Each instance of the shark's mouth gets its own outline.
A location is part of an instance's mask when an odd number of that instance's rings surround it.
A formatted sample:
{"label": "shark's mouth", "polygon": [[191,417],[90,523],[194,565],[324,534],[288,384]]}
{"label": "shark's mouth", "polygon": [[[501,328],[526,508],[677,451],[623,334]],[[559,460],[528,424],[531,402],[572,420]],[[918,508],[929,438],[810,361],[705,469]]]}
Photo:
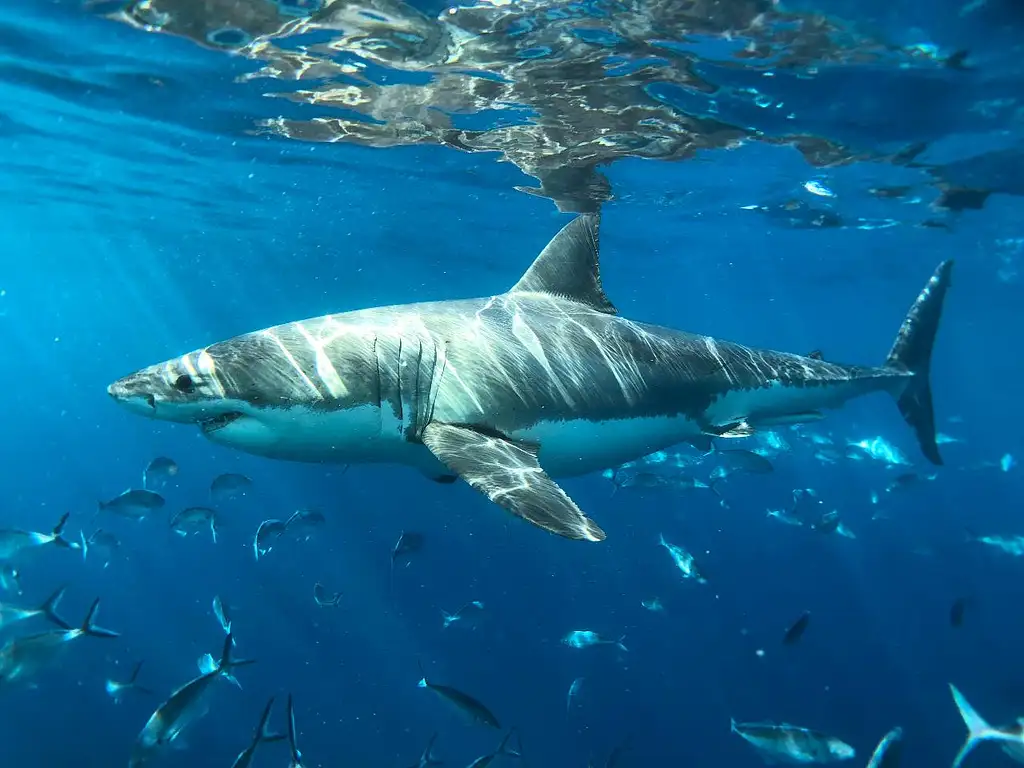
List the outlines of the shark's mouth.
{"label": "shark's mouth", "polygon": [[243,413],[231,411],[233,412],[226,412],[200,422],[199,426],[204,435],[208,435],[217,431],[231,424],[244,415]]}

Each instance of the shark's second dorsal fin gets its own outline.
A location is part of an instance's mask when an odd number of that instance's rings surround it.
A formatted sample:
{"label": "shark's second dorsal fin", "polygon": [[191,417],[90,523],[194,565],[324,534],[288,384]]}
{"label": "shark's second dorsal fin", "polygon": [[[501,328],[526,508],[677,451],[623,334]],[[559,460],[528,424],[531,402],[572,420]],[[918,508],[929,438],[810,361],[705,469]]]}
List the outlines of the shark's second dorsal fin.
{"label": "shark's second dorsal fin", "polygon": [[609,314],[616,314],[617,310],[604,293],[601,283],[599,264],[599,214],[585,214],[577,217],[563,228],[547,245],[524,275],[510,292],[526,292],[552,294],[583,304],[595,310]]}

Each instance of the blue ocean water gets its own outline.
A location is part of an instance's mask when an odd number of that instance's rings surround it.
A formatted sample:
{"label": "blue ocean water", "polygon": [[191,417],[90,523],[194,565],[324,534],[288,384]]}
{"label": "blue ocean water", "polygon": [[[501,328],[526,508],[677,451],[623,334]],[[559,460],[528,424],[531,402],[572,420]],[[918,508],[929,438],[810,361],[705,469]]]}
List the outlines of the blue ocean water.
{"label": "blue ocean water", "polygon": [[[530,766],[600,766],[623,744],[619,765],[757,766],[761,758],[728,728],[731,721],[781,720],[825,731],[855,746],[860,766],[888,728],[904,727],[904,766],[948,765],[967,733],[946,688],[953,681],[993,723],[1024,715],[1019,559],[964,535],[1024,535],[1019,513],[1019,413],[1024,105],[1020,3],[792,3],[787,11],[839,23],[816,36],[793,19],[758,21],[775,3],[481,3],[487,22],[440,28],[432,20],[463,16],[438,4],[214,2],[94,2],[29,0],[0,9],[2,255],[0,389],[5,417],[0,527],[46,532],[69,511],[68,533],[112,530],[122,543],[109,565],[51,546],[18,563],[23,594],[0,594],[0,602],[30,608],[66,582],[61,614],[75,626],[98,596],[100,624],[122,633],[120,639],[81,638],[31,682],[0,690],[0,764],[37,766],[124,766],[146,718],[225,639],[210,606],[216,594],[231,605],[239,654],[259,662],[237,672],[242,691],[218,681],[206,715],[162,759],[168,765],[227,766],[248,743],[266,698],[277,695],[274,729],[284,728],[284,698],[291,692],[305,765],[412,766],[432,733],[447,765],[464,765],[495,747],[499,733],[465,721],[417,683],[421,674],[477,696],[520,736]],[[778,429],[794,449],[773,456],[773,474],[729,478],[726,510],[709,494],[617,491],[599,472],[559,483],[609,535],[601,544],[561,540],[504,513],[465,484],[435,485],[408,468],[279,463],[210,444],[195,428],[139,418],[111,402],[106,386],[131,371],[257,328],[361,307],[496,294],[511,287],[572,213],[599,209],[604,288],[623,316],[759,346],[880,365],[910,304],[940,259],[958,259],[930,373],[946,465],[930,468],[887,394],[856,400],[812,427],[844,450],[835,464],[815,459],[804,430]],[[156,456],[172,456],[181,469],[164,492],[167,508],[138,523],[97,512],[97,502],[141,484],[143,467]],[[254,479],[245,497],[223,504],[220,536],[174,536],[166,520],[179,509],[208,502],[210,480],[228,471]],[[853,539],[782,525],[765,515],[808,486],[856,532]],[[323,510],[328,522],[307,541],[286,541],[258,561],[251,546],[258,523],[302,508]],[[900,494],[883,491],[903,469],[849,458],[845,444],[881,436],[899,448],[928,480]],[[709,583],[685,582],[658,541],[659,533],[696,553]],[[568,648],[560,639],[576,628],[624,638],[629,650]],[[756,67],[729,48],[777,22],[781,30]],[[389,573],[390,552],[402,530],[423,533],[424,549]],[[103,689],[142,660],[141,692],[116,704]],[[476,625],[443,627],[442,615],[476,599],[486,604]],[[799,646],[783,647],[781,634],[806,609],[814,618]],[[499,54],[474,49],[471,40],[539,36]],[[577,44],[610,50],[597,75],[582,64]],[[343,594],[338,608],[319,608],[311,598],[316,581]],[[981,746],[969,765],[1007,765],[996,745]],[[408,51],[435,34],[448,36],[445,56]],[[286,747],[266,744],[255,765],[288,764]],[[664,73],[618,87],[615,66]],[[518,62],[561,60],[557,81]],[[689,37],[675,12],[713,20]],[[950,627],[950,605],[969,599],[963,627]],[[585,684],[567,713],[566,689],[579,676]],[[340,116],[378,132],[325,126]],[[48,628],[32,619],[2,639]],[[664,112],[628,120],[634,105]],[[657,596],[666,610],[652,613],[640,604]],[[950,201],[965,189],[981,204]]]}

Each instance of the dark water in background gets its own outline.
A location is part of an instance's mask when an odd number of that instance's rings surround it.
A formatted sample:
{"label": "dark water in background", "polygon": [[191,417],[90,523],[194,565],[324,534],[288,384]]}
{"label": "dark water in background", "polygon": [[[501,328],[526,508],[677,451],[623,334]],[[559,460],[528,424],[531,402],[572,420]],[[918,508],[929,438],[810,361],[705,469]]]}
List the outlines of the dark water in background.
{"label": "dark water in background", "polygon": [[[493,747],[495,733],[464,724],[417,684],[419,659],[433,678],[479,695],[506,724],[520,726],[531,766],[587,765],[629,738],[621,765],[757,765],[759,758],[728,730],[729,718],[784,720],[829,731],[856,746],[861,765],[886,729],[904,726],[906,766],[946,765],[964,736],[945,684],[953,680],[996,723],[1024,714],[1019,561],[964,539],[964,530],[1021,535],[1019,474],[972,466],[1020,452],[1020,316],[1022,84],[1020,4],[823,3],[816,7],[852,22],[889,47],[830,33],[834,48],[792,43],[791,71],[819,67],[819,77],[791,78],[771,97],[796,113],[793,130],[736,95],[764,71],[739,69],[703,75],[719,89],[721,123],[693,142],[698,154],[641,152],[632,133],[598,166],[570,154],[517,153],[529,138],[572,147],[556,124],[601,127],[600,102],[617,115],[672,77],[651,78],[617,95],[546,101],[561,85],[503,64],[473,65],[522,85],[518,119],[530,136],[498,134],[480,102],[440,118],[411,108],[413,89],[439,82],[436,59],[366,54],[374,86],[408,84],[407,100],[378,120],[413,145],[384,147],[288,138],[256,129],[276,114],[306,122],[327,113],[300,99],[265,95],[314,89],[288,78],[246,77],[261,65],[250,56],[203,47],[211,20],[184,34],[150,34],[115,20],[119,5],[39,1],[0,9],[1,256],[2,524],[46,530],[67,510],[71,528],[91,530],[96,502],[139,482],[142,469],[154,455],[175,456],[182,470],[167,496],[171,511],[205,500],[209,480],[225,470],[250,474],[256,489],[230,507],[220,541],[172,536],[163,521],[103,520],[124,542],[109,569],[54,550],[22,570],[27,606],[69,581],[63,612],[73,621],[101,596],[101,623],[124,633],[119,641],[84,639],[31,690],[7,690],[0,699],[0,764],[51,766],[123,766],[133,739],[161,697],[129,697],[116,707],[102,688],[144,658],[143,682],[162,694],[195,675],[198,655],[217,651],[223,636],[209,609],[215,593],[232,603],[241,654],[260,661],[238,673],[244,692],[219,684],[210,716],[184,736],[188,749],[168,755],[168,765],[226,766],[246,743],[267,695],[294,692],[301,744],[308,765],[408,766],[436,729],[443,758],[457,766]],[[138,419],[110,404],[104,387],[130,370],[232,335],[289,320],[372,305],[489,294],[509,288],[568,215],[608,196],[602,232],[604,286],[623,315],[778,349],[823,349],[830,359],[881,362],[912,298],[940,258],[959,260],[932,371],[940,429],[964,441],[947,447],[939,478],[889,503],[889,520],[872,521],[868,495],[892,474],[857,462],[824,467],[795,454],[777,459],[775,475],[732,480],[729,511],[704,498],[615,494],[598,475],[564,481],[564,487],[609,534],[600,546],[561,541],[510,518],[464,485],[436,486],[404,468],[298,466],[261,460],[211,446],[192,429]],[[831,415],[822,429],[853,439],[881,434],[920,461],[911,436],[886,398],[878,395]],[[779,526],[763,514],[811,485],[857,529],[856,541]],[[303,506],[325,510],[327,530],[254,562],[250,541],[259,521]],[[684,583],[657,542],[659,531],[703,555],[711,584]],[[394,604],[388,597],[388,551],[403,528],[426,534],[423,554],[396,574]],[[565,648],[560,637],[583,627],[627,639],[629,654]],[[476,598],[488,606],[479,628],[441,627],[441,614]],[[813,165],[793,147],[795,134],[822,138],[838,166]],[[804,609],[815,618],[800,647],[782,648],[780,633]],[[959,187],[992,193],[980,210],[957,210],[942,194]],[[684,101],[700,88],[676,86],[669,134],[692,126]],[[316,580],[345,594],[338,610],[317,609],[310,594]],[[963,628],[949,629],[949,605],[961,594],[975,598]],[[585,675],[581,705],[566,717],[565,689]],[[996,747],[982,747],[971,765],[1006,764]],[[256,764],[286,763],[285,748],[270,744]],[[539,185],[524,172],[560,188],[544,197],[514,190]],[[590,9],[611,26],[626,11],[609,5]],[[967,49],[969,68],[944,66],[942,56]],[[907,54],[908,45],[936,42],[934,57]],[[738,131],[746,141],[730,151],[715,138]],[[657,594],[668,610],[650,614],[639,603]],[[896,198],[867,191],[899,184],[911,188]],[[201,4],[183,2],[171,9],[180,21]],[[567,182],[556,175],[560,161],[580,172]],[[332,71],[314,83],[324,89],[346,74]],[[810,194],[807,181],[822,183],[835,197]],[[647,30],[650,39],[672,37],[676,28]],[[564,67],[562,84],[587,75]]]}

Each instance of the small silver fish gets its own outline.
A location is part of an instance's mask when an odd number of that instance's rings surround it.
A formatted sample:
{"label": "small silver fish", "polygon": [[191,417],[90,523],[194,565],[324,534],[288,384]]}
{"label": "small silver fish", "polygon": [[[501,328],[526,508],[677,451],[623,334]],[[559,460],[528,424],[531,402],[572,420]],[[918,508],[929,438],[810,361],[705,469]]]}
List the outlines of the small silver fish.
{"label": "small silver fish", "polygon": [[693,579],[699,584],[706,584],[707,580],[703,575],[698,567],[692,554],[678,545],[673,544],[667,541],[662,534],[659,534],[659,544],[667,550],[676,566],[686,579]]}
{"label": "small silver fish", "polygon": [[78,545],[70,542],[63,538],[63,532],[70,514],[65,512],[49,534],[15,529],[0,529],[0,561],[7,561],[24,554],[28,551],[52,544],[58,547],[73,549],[77,549]]}
{"label": "small silver fish", "polygon": [[753,451],[742,449],[727,449],[714,451],[710,457],[718,463],[710,475],[714,479],[724,479],[730,476],[740,474],[753,474],[760,475],[774,472],[774,467],[768,459]]}
{"label": "small silver fish", "polygon": [[265,706],[249,746],[240,753],[232,764],[232,768],[247,768],[251,765],[258,747],[263,743],[283,740],[287,736],[269,731],[268,723],[276,697],[271,697]]}
{"label": "small silver fish", "polygon": [[562,639],[562,643],[572,648],[579,649],[600,645],[614,645],[624,652],[628,652],[628,648],[624,644],[625,634],[616,640],[612,640],[604,638],[597,633],[589,630],[573,630],[568,633]]}
{"label": "small silver fish", "polygon": [[475,612],[483,610],[485,606],[482,601],[472,601],[462,606],[455,613],[450,614],[443,610],[441,612],[443,619],[443,628],[446,629],[454,623],[464,620],[468,611]]}
{"label": "small silver fish", "polygon": [[256,560],[266,555],[272,550],[275,543],[285,532],[286,528],[285,522],[275,519],[269,519],[262,522],[257,530],[253,546]]}
{"label": "small silver fish", "polygon": [[438,735],[435,731],[430,738],[426,746],[419,757],[418,763],[410,768],[429,768],[432,766],[439,766],[444,762],[437,758],[433,751],[433,747]]}
{"label": "small silver fish", "polygon": [[955,685],[949,684],[954,701],[963,720],[968,729],[966,740],[952,763],[952,768],[958,768],[969,754],[983,741],[998,741],[1004,753],[1018,763],[1024,763],[1024,718],[1020,718],[1015,724],[1004,728],[991,726],[971,705]]}
{"label": "small silver fish", "polygon": [[781,523],[793,526],[803,526],[803,521],[798,518],[793,516],[788,510],[774,510],[770,509],[766,511],[767,517],[775,519]]}
{"label": "small silver fish", "polygon": [[423,534],[412,531],[402,531],[397,541],[391,550],[389,576],[389,594],[393,595],[394,585],[394,572],[396,563],[403,558],[407,559],[412,555],[417,553],[422,550],[424,543],[424,538]]}
{"label": "small silver fish", "polygon": [[902,746],[901,741],[903,733],[901,727],[896,727],[885,734],[877,746],[868,763],[866,768],[898,768],[900,761]]}
{"label": "small silver fish", "polygon": [[521,757],[519,753],[513,750],[509,750],[507,746],[509,740],[516,731],[512,729],[502,739],[495,751],[479,756],[470,763],[466,768],[488,768],[495,759],[500,756],[505,755],[513,757]]}
{"label": "small silver fish", "polygon": [[186,536],[192,533],[197,533],[202,528],[208,526],[211,532],[213,543],[217,543],[217,530],[218,516],[215,510],[207,507],[189,507],[175,514],[170,521],[170,526],[172,530],[182,536]]}
{"label": "small silver fish", "polygon": [[1012,556],[1019,557],[1024,556],[1024,536],[1018,535],[1011,536],[995,535],[977,535],[968,533],[968,539],[990,546]]}
{"label": "small silver fish", "polygon": [[84,559],[88,560],[90,555],[102,560],[104,569],[108,567],[114,555],[120,546],[120,541],[114,534],[98,528],[87,540],[84,536],[84,532],[80,532],[81,547]]}
{"label": "small silver fish", "polygon": [[738,723],[732,719],[731,730],[749,743],[760,753],[766,761],[781,761],[804,764],[817,763],[827,763],[851,759],[855,756],[854,748],[842,741],[821,732],[788,724],[756,723]]}
{"label": "small silver fish", "polygon": [[99,502],[99,510],[108,512],[131,519],[140,520],[165,506],[165,501],[161,495],[153,491],[141,489],[127,489],[115,498],[105,502]]}
{"label": "small silver fish", "polygon": [[108,679],[105,683],[105,691],[113,698],[115,703],[119,703],[127,691],[134,690],[144,694],[152,694],[153,691],[138,685],[136,681],[140,672],[143,662],[139,661],[135,666],[131,675],[128,681],[123,683]]}
{"label": "small silver fish", "polygon": [[8,603],[0,603],[0,630],[6,629],[12,625],[38,616],[44,616],[62,628],[67,628],[64,622],[57,613],[57,609],[66,591],[66,586],[61,586],[56,590],[37,608],[27,609],[19,608]]}
{"label": "small silver fish", "polygon": [[[201,674],[208,674],[217,669],[217,663],[210,653],[206,653],[197,660],[197,667]],[[242,690],[242,686],[236,677],[229,672],[225,672],[220,676],[227,682]]]}
{"label": "small silver fish", "polygon": [[868,458],[884,463],[890,466],[909,466],[910,462],[902,451],[881,437],[872,438],[848,443],[849,447],[860,450]]}
{"label": "small silver fish", "polygon": [[309,510],[303,509],[295,512],[285,523],[286,532],[291,536],[298,540],[304,541],[309,539],[317,529],[321,527],[326,523],[326,519],[322,513],[316,510]]}
{"label": "small silver fish", "polygon": [[421,670],[421,678],[417,685],[421,688],[428,689],[450,703],[474,721],[495,728],[501,728],[497,719],[488,708],[475,698],[455,688],[430,682]]}
{"label": "small silver fish", "polygon": [[297,746],[296,729],[293,702],[293,696],[289,694],[287,705],[287,735],[291,757],[289,765],[289,768],[304,768],[302,761],[302,756]]}
{"label": "small silver fish", "polygon": [[179,471],[179,467],[173,459],[166,457],[157,457],[150,461],[143,472],[143,489],[158,491],[166,487],[171,478],[175,477]]}
{"label": "small silver fish", "polygon": [[232,623],[229,611],[219,595],[213,599],[212,608],[215,617],[226,634],[232,634]]}
{"label": "small silver fish", "polygon": [[0,565],[0,587],[3,591],[12,592],[18,595],[22,594],[22,590],[20,582],[20,572],[13,564],[5,562]]}
{"label": "small silver fish", "polygon": [[339,605],[342,595],[340,592],[328,593],[325,587],[318,581],[314,586],[314,600],[319,607],[335,607]]}
{"label": "small silver fish", "polygon": [[49,618],[63,628],[15,638],[7,642],[0,650],[0,688],[22,682],[29,682],[43,670],[58,662],[72,641],[85,636],[104,638],[117,638],[120,634],[96,626],[93,621],[98,610],[100,601],[96,598],[80,628],[72,628],[55,614]]}
{"label": "small silver fish", "polygon": [[567,691],[566,704],[567,715],[571,710],[573,701],[579,694],[584,681],[584,677],[576,677],[571,683]]}
{"label": "small silver fish", "polygon": [[253,484],[252,480],[244,475],[236,473],[227,473],[217,476],[211,483],[210,492],[212,500],[216,503],[239,498],[247,495]]}
{"label": "small silver fish", "polygon": [[229,634],[225,639],[221,659],[213,668],[174,691],[169,698],[156,709],[145,725],[137,738],[130,757],[129,768],[141,768],[175,740],[187,726],[201,718],[207,712],[206,697],[213,683],[236,667],[255,663],[251,660],[235,660],[230,657],[234,639]]}

